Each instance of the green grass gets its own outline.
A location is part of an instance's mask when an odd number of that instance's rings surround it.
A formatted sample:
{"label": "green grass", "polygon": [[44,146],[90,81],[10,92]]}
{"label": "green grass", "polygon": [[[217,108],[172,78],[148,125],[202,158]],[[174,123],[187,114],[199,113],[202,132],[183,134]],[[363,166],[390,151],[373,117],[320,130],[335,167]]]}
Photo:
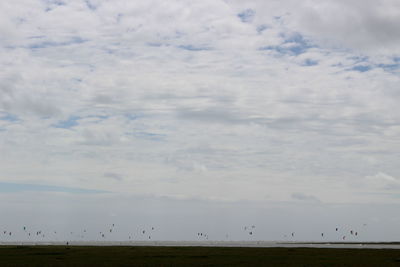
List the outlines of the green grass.
{"label": "green grass", "polygon": [[400,250],[380,249],[348,249],[304,248],[276,248],[200,247],[134,247],[112,246],[7,246],[0,246],[0,266],[400,266]]}

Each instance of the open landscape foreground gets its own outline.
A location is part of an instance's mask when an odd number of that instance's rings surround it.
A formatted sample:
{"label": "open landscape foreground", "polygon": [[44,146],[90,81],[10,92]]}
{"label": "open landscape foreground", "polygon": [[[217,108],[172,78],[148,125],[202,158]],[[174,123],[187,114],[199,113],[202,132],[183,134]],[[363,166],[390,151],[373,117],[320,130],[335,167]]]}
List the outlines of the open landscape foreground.
{"label": "open landscape foreground", "polygon": [[0,249],[0,266],[400,266],[400,249],[342,248],[298,247],[232,247],[210,246],[92,246],[33,245],[2,245]]}

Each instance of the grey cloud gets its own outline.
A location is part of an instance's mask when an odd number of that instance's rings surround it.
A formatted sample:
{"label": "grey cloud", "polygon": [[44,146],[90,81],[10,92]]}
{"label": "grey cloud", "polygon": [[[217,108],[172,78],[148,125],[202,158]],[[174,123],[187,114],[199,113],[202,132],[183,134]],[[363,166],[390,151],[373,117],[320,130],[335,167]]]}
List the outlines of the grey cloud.
{"label": "grey cloud", "polygon": [[[255,124],[265,126],[271,129],[278,130],[294,130],[298,132],[313,132],[325,135],[344,136],[357,133],[361,134],[366,132],[380,134],[385,129],[399,124],[400,120],[386,118],[386,114],[368,113],[361,113],[353,115],[346,115],[339,112],[334,116],[328,116],[324,115],[324,109],[339,109],[345,104],[327,104],[321,103],[318,108],[321,109],[319,115],[315,112],[299,112],[295,115],[282,115],[272,118],[267,115],[263,116],[257,115],[257,116],[238,110],[232,110],[231,108],[215,107],[200,109],[178,109],[176,112],[177,119],[181,119],[205,123],[230,124]],[[347,144],[360,144],[365,143],[365,141],[348,138]],[[287,111],[296,110],[298,103],[291,103],[286,106]],[[298,104],[309,106],[316,110],[315,104],[303,102]],[[343,133],[343,127],[348,130]]]}
{"label": "grey cloud", "polygon": [[20,108],[20,109],[24,109],[27,112],[32,112],[40,116],[46,117],[61,114],[61,110],[56,106],[52,103],[50,102],[51,100],[46,101],[44,98],[43,100],[31,99],[27,98],[22,104]]}
{"label": "grey cloud", "polygon": [[99,129],[88,129],[86,128],[82,130],[81,135],[81,140],[76,143],[81,145],[96,146],[111,146],[116,144],[120,142],[120,140],[118,134],[114,132],[110,131],[106,131]]}
{"label": "grey cloud", "polygon": [[104,177],[112,179],[118,181],[123,181],[124,179],[122,175],[117,173],[111,172],[106,172],[105,174],[104,172]]}
{"label": "grey cloud", "polygon": [[215,108],[208,108],[200,110],[192,109],[181,109],[177,110],[176,114],[179,119],[191,120],[200,122],[213,123],[231,124],[244,123],[248,123],[244,117],[238,112],[233,111],[229,109],[225,109],[219,108],[213,107]]}
{"label": "grey cloud", "polygon": [[310,202],[317,202],[317,203],[321,202],[318,198],[314,196],[301,193],[297,192],[291,194],[291,198],[295,200],[305,201]]}
{"label": "grey cloud", "polygon": [[22,114],[33,114],[38,116],[47,117],[57,115],[61,113],[61,109],[55,105],[57,104],[53,102],[53,99],[42,93],[36,95],[24,90],[22,87],[27,86],[22,79],[21,75],[9,75],[0,80],[0,108],[5,110]]}
{"label": "grey cloud", "polygon": [[104,94],[98,94],[93,98],[93,102],[101,104],[112,104],[117,102],[114,96],[112,96]]}
{"label": "grey cloud", "polygon": [[387,1],[355,0],[347,1],[349,0],[330,0],[322,2],[318,1],[309,1],[298,13],[294,13],[300,17],[299,23],[305,27],[304,29],[316,35],[317,38],[321,37],[332,40],[358,50],[358,49],[367,50],[371,52],[382,52],[388,54],[399,54],[400,50],[396,48],[400,38],[400,31],[398,26],[400,23],[400,5],[398,1],[392,0]]}

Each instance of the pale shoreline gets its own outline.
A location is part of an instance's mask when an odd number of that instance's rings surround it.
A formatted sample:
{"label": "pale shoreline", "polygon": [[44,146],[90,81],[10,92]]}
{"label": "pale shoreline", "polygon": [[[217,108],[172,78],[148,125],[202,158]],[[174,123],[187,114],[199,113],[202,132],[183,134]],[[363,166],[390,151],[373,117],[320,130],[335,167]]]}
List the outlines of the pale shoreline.
{"label": "pale shoreline", "polygon": [[275,242],[267,241],[107,241],[66,241],[44,242],[35,242],[15,241],[13,242],[0,242],[0,246],[66,246],[68,242],[68,246],[150,246],[169,247],[173,246],[182,247],[247,247],[268,248],[289,247],[298,248],[346,248],[369,249],[400,249],[400,242],[323,242],[295,242],[279,241]]}

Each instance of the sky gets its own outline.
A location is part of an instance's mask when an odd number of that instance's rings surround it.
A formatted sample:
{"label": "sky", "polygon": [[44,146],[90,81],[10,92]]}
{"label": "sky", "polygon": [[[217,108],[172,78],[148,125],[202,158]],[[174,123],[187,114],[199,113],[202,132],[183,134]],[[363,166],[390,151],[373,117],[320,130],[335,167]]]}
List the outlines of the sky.
{"label": "sky", "polygon": [[[277,0],[263,1],[207,0],[203,1],[43,0],[0,1],[0,195],[1,229],[14,232],[13,236],[0,235],[0,240],[24,240],[28,238],[22,227],[49,232],[57,229],[59,234],[42,238],[63,240],[74,239],[97,240],[99,231],[106,231],[114,222],[116,229],[106,240],[124,240],[129,234],[138,239],[147,239],[140,231],[154,226],[153,240],[197,240],[199,232],[209,233],[210,240],[249,240],[321,240],[321,231],[328,240],[339,240],[352,229],[359,229],[358,240],[400,240],[400,176],[400,2],[396,0]],[[251,236],[242,229],[253,224],[257,230]],[[92,230],[83,237],[77,234],[85,227]]]}

